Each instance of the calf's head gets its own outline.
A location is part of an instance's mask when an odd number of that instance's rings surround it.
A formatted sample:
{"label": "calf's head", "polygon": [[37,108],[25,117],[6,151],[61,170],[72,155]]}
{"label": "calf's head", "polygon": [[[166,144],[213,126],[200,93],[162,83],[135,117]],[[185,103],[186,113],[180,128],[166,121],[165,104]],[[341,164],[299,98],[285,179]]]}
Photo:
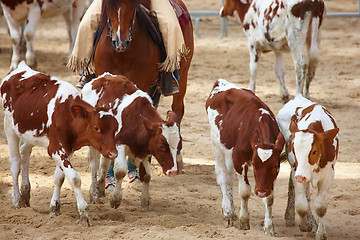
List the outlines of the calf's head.
{"label": "calf's head", "polygon": [[118,153],[115,146],[115,132],[118,128],[118,123],[114,117],[106,112],[102,111],[99,111],[85,102],[81,104],[75,104],[71,106],[71,111],[74,119],[72,120],[73,129],[75,129],[78,139],[79,145],[90,145],[97,149],[101,154],[107,158],[111,159],[115,159]]}
{"label": "calf's head", "polygon": [[313,172],[318,172],[320,168],[324,168],[328,162],[333,162],[337,154],[337,142],[334,141],[339,131],[339,128],[330,129],[330,130],[319,133],[313,130],[305,129],[307,130],[299,130],[295,119],[291,121],[290,128],[291,135],[290,140],[290,153],[294,155],[295,161],[295,178],[297,182],[303,183],[311,181]]}
{"label": "calf's head", "polygon": [[273,185],[275,180],[276,179],[280,169],[280,155],[283,149],[284,143],[285,141],[283,135],[279,132],[276,140],[272,143],[265,142],[260,134],[256,129],[251,136],[251,143],[253,154],[252,158],[253,170],[254,168],[255,186],[254,191],[257,196],[262,198],[270,195],[273,189]]}
{"label": "calf's head", "polygon": [[178,171],[176,158],[178,150],[181,148],[181,138],[180,134],[179,127],[175,120],[176,119],[176,115],[173,111],[169,111],[165,121],[158,123],[153,123],[146,118],[142,116],[143,123],[145,127],[151,136],[149,143],[149,148],[150,152],[157,160],[161,166],[165,175],[171,176],[176,176]]}

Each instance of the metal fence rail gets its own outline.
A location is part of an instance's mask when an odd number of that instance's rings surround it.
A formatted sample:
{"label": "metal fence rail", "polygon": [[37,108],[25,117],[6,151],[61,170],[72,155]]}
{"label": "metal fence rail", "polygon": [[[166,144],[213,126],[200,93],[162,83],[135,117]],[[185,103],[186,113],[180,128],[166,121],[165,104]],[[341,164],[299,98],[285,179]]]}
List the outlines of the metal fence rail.
{"label": "metal fence rail", "polygon": [[[201,18],[201,17],[208,16],[220,16],[219,11],[189,11],[190,15],[195,18],[195,29],[194,29],[196,36],[200,38],[199,31],[199,25]],[[360,0],[357,2],[359,3],[358,8],[358,12],[343,12],[327,13],[327,17],[343,18],[354,17],[360,17]],[[221,32],[219,38],[227,37],[228,35],[228,19],[226,18],[221,18]],[[93,0],[89,0],[89,5],[91,4]]]}

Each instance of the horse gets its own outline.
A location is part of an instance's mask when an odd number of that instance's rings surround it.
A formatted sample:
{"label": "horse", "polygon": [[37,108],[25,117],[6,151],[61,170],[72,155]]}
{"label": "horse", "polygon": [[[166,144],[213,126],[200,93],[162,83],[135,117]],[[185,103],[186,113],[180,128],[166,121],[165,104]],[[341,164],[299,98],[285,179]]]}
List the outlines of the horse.
{"label": "horse", "polygon": [[[139,12],[140,4],[148,8],[150,5],[150,0],[103,0],[102,10],[100,24],[97,32],[101,32],[99,37],[94,55],[94,61],[95,75],[98,76],[106,72],[124,75],[133,82],[142,90],[149,93],[151,88],[156,83],[159,73],[158,65],[160,62],[161,55],[159,46],[155,43],[149,32],[144,21],[140,16]],[[179,86],[179,92],[173,96],[172,106],[172,111],[176,113],[176,122],[180,125],[184,112],[184,98],[187,86],[187,76],[194,50],[193,27],[189,16],[189,23],[182,29],[184,40],[189,52],[186,56],[181,59],[179,71],[180,78],[178,82]],[[120,29],[120,38],[117,42],[113,42],[111,37],[112,29]],[[183,13],[190,15],[184,3],[180,0],[176,0],[179,5],[183,8]]]}

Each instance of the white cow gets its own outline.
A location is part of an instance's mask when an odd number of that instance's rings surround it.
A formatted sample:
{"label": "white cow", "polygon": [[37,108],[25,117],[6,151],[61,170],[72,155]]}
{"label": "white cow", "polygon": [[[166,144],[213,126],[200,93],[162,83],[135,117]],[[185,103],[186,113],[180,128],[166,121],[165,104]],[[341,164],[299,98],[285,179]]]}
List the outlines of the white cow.
{"label": "white cow", "polygon": [[[67,27],[68,33],[70,40],[70,52],[72,51],[74,44],[79,24],[82,16],[86,8],[86,0],[16,0],[18,1],[10,0],[0,0],[4,15],[7,22],[10,33],[12,48],[12,55],[10,68],[11,70],[16,69],[20,61],[20,43],[22,32],[26,41],[26,45],[27,49],[26,54],[26,62],[31,67],[36,67],[36,59],[33,47],[33,41],[36,27],[41,17],[45,18],[52,17],[62,14],[64,17]],[[24,29],[22,29],[22,25],[24,25]]]}
{"label": "white cow", "polygon": [[[337,126],[334,118],[329,111],[322,106],[299,95],[289,102],[279,111],[277,118],[279,126],[285,138],[289,161],[292,167],[289,185],[289,200],[285,216],[287,226],[291,226],[295,224],[294,200],[293,194],[295,189],[295,208],[300,217],[300,230],[305,231],[316,230],[316,239],[327,239],[324,220],[323,218],[326,213],[328,201],[328,191],[334,178],[334,168],[338,153],[339,140],[338,135],[339,129]],[[313,187],[318,189],[318,193],[314,201],[315,212],[319,218],[317,229],[316,223],[313,219],[310,208],[310,183]]]}
{"label": "white cow", "polygon": [[[276,57],[275,66],[275,72],[281,84],[280,95],[284,102],[288,101],[289,97],[288,91],[285,85],[283,59],[282,52],[286,51],[290,48],[295,68],[296,74],[297,94],[304,94],[305,97],[309,98],[309,85],[314,76],[318,60],[318,55],[320,40],[320,27],[325,14],[325,3],[321,0],[225,0],[224,5],[220,12],[221,16],[232,16],[235,10],[237,11],[241,21],[243,22],[243,29],[248,38],[248,44],[250,56],[250,89],[255,92],[256,75],[257,71],[260,54],[266,52],[273,51]],[[307,49],[307,56],[306,60],[303,51],[305,44]]]}

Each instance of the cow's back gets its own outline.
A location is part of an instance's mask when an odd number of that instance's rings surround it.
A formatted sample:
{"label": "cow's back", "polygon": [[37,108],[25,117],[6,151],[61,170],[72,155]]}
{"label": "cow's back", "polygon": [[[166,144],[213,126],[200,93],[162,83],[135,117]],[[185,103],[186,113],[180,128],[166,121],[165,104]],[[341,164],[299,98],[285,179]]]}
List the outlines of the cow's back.
{"label": "cow's back", "polygon": [[[64,13],[70,10],[73,6],[74,0],[45,0],[41,1],[33,0],[27,1],[29,0],[21,0],[17,1],[11,0],[1,0],[1,1],[7,12],[13,19],[19,22],[26,20],[28,18],[30,9],[34,8],[38,10],[41,15],[41,17],[46,18],[53,17]],[[85,5],[84,0],[78,0],[84,2]]]}
{"label": "cow's back", "polygon": [[18,68],[5,77],[1,85],[1,91],[5,113],[5,117],[12,119],[12,127],[18,135],[22,135],[28,132],[32,137],[40,137],[46,135],[48,129],[52,122],[52,117],[56,104],[64,102],[70,95],[74,97],[79,96],[77,90],[69,83],[57,80],[57,79],[41,73],[31,70],[24,62],[20,63]]}
{"label": "cow's back", "polygon": [[208,114],[212,111],[216,116],[214,116],[214,120],[216,127],[220,132],[220,142],[225,145],[228,150],[236,146],[238,142],[242,142],[248,146],[250,152],[251,147],[248,140],[259,122],[261,114],[262,113],[258,110],[262,108],[270,112],[267,106],[256,96],[251,91],[234,87],[228,88],[227,86],[221,85],[221,81],[218,80],[206,103],[206,107]]}

